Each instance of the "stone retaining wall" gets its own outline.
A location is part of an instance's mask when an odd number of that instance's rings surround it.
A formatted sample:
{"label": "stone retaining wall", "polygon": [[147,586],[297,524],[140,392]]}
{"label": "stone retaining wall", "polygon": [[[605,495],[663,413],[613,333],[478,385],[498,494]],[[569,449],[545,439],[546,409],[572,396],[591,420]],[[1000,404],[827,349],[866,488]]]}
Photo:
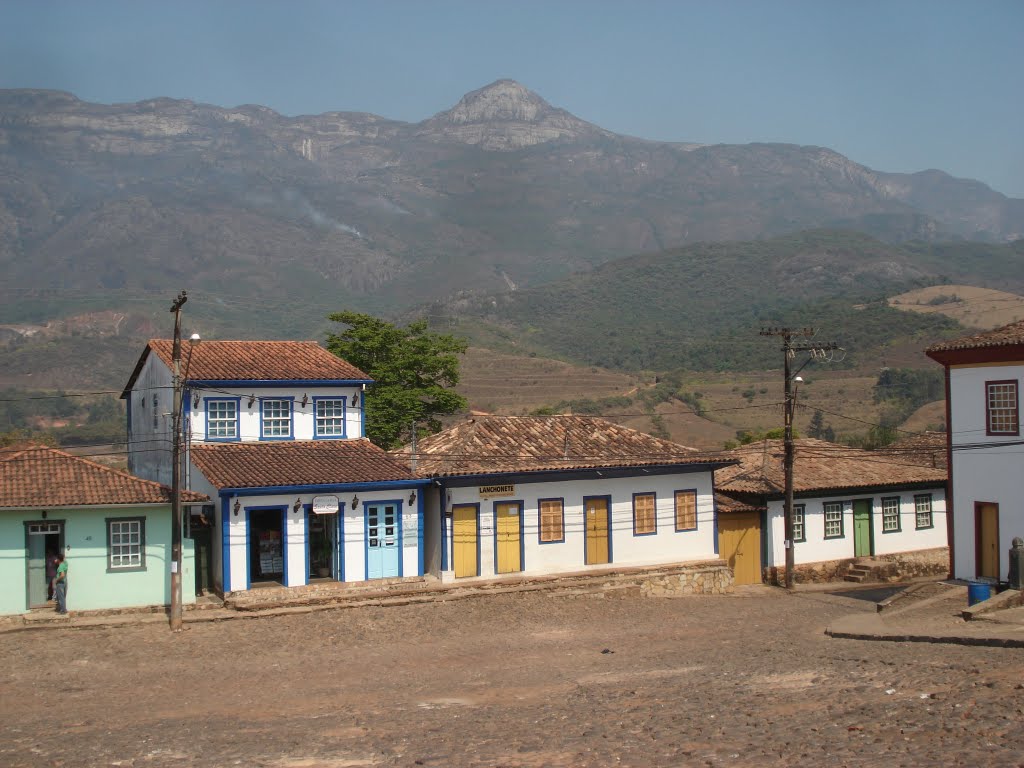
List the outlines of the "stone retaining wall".
{"label": "stone retaining wall", "polygon": [[[946,577],[949,572],[949,554],[947,546],[933,549],[879,555],[870,559],[878,566],[873,571],[873,581],[901,581],[927,576]],[[853,564],[866,558],[850,558],[846,559],[795,565],[794,572],[795,583],[823,583],[843,580]],[[763,576],[766,583],[780,585],[784,583],[785,569],[781,566],[774,566],[764,569]]]}
{"label": "stone retaining wall", "polygon": [[704,565],[687,568],[675,573],[654,575],[640,580],[640,590],[642,595],[648,597],[667,597],[702,594],[707,595],[712,594],[719,595],[734,592],[734,579],[732,570],[724,563],[720,565]]}

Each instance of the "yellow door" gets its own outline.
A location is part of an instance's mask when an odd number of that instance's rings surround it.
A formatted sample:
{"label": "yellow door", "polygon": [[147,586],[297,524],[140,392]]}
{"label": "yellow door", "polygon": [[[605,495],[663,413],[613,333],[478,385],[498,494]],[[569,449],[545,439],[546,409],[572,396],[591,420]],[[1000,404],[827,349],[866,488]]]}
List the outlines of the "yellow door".
{"label": "yellow door", "polygon": [[585,499],[586,549],[585,564],[609,564],[608,505],[607,499],[600,498]]}
{"label": "yellow door", "polygon": [[977,576],[998,579],[1000,575],[999,542],[999,508],[997,504],[989,503],[976,503],[976,526]]}
{"label": "yellow door", "polygon": [[760,532],[760,516],[758,512],[721,514],[718,518],[719,555],[734,570],[734,578],[737,585],[762,583]]}
{"label": "yellow door", "polygon": [[453,505],[452,509],[453,525],[453,564],[456,577],[477,576],[478,572],[477,555],[478,547],[477,512],[477,505]]}
{"label": "yellow door", "polygon": [[496,533],[496,573],[508,573],[522,571],[521,554],[520,523],[520,513],[521,509],[519,503],[495,503]]}

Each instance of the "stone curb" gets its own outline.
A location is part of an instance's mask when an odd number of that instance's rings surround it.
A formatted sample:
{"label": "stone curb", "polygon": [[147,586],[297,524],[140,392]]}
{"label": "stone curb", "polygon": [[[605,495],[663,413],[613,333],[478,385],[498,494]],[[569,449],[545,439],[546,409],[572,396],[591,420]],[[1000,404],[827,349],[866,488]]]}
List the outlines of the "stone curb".
{"label": "stone curb", "polygon": [[1012,636],[1003,631],[994,629],[982,634],[972,635],[950,634],[946,631],[940,630],[935,631],[886,628],[878,614],[855,614],[838,619],[824,631],[827,636],[837,639],[848,639],[891,642],[916,642],[1012,648],[1024,648],[1024,633]]}

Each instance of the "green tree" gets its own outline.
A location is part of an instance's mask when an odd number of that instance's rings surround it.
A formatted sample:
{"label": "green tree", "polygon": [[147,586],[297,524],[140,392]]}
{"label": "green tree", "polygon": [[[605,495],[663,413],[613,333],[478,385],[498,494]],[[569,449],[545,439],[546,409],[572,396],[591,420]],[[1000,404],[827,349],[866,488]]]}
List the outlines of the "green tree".
{"label": "green tree", "polygon": [[438,432],[441,427],[439,416],[455,413],[467,406],[466,399],[452,390],[459,380],[459,354],[466,352],[467,342],[454,336],[431,333],[426,320],[418,320],[402,328],[372,316],[350,311],[329,314],[328,319],[348,326],[343,332],[327,335],[327,350],[365,371],[375,382],[364,401],[366,417],[366,436],[377,445],[388,450],[398,447],[410,433],[411,424],[420,434]]}

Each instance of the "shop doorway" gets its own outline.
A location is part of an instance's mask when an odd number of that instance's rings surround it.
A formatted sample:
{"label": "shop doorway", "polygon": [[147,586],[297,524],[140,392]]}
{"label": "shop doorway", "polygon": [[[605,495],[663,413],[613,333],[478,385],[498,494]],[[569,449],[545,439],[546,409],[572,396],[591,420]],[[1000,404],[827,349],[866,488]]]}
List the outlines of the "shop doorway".
{"label": "shop doorway", "polygon": [[325,578],[341,580],[338,553],[338,514],[319,514],[309,513],[309,568],[308,579]]}
{"label": "shop doorway", "polygon": [[64,550],[64,521],[26,522],[27,604],[29,608],[45,607],[52,596],[51,584],[56,568],[54,561],[55,556]]}
{"label": "shop doorway", "polygon": [[585,564],[610,564],[610,551],[609,528],[610,508],[609,497],[584,497],[586,535],[585,542]]}
{"label": "shop doorway", "polygon": [[523,571],[522,554],[522,502],[499,502],[494,505],[495,525],[496,573],[501,574]]}
{"label": "shop doorway", "polygon": [[366,504],[366,547],[367,579],[388,578],[401,576],[400,556],[401,523],[398,503],[394,502]]}
{"label": "shop doorway", "polygon": [[187,536],[193,540],[195,568],[195,594],[199,596],[212,593],[214,589],[213,564],[213,508],[207,505],[198,513],[194,510],[189,514]]}
{"label": "shop doorway", "polygon": [[277,507],[266,509],[248,509],[249,558],[250,584],[271,583],[284,584],[285,560],[285,543],[284,528],[286,508]]}
{"label": "shop doorway", "polygon": [[456,578],[479,576],[478,557],[479,544],[478,535],[478,504],[462,504],[452,506],[453,571]]}

